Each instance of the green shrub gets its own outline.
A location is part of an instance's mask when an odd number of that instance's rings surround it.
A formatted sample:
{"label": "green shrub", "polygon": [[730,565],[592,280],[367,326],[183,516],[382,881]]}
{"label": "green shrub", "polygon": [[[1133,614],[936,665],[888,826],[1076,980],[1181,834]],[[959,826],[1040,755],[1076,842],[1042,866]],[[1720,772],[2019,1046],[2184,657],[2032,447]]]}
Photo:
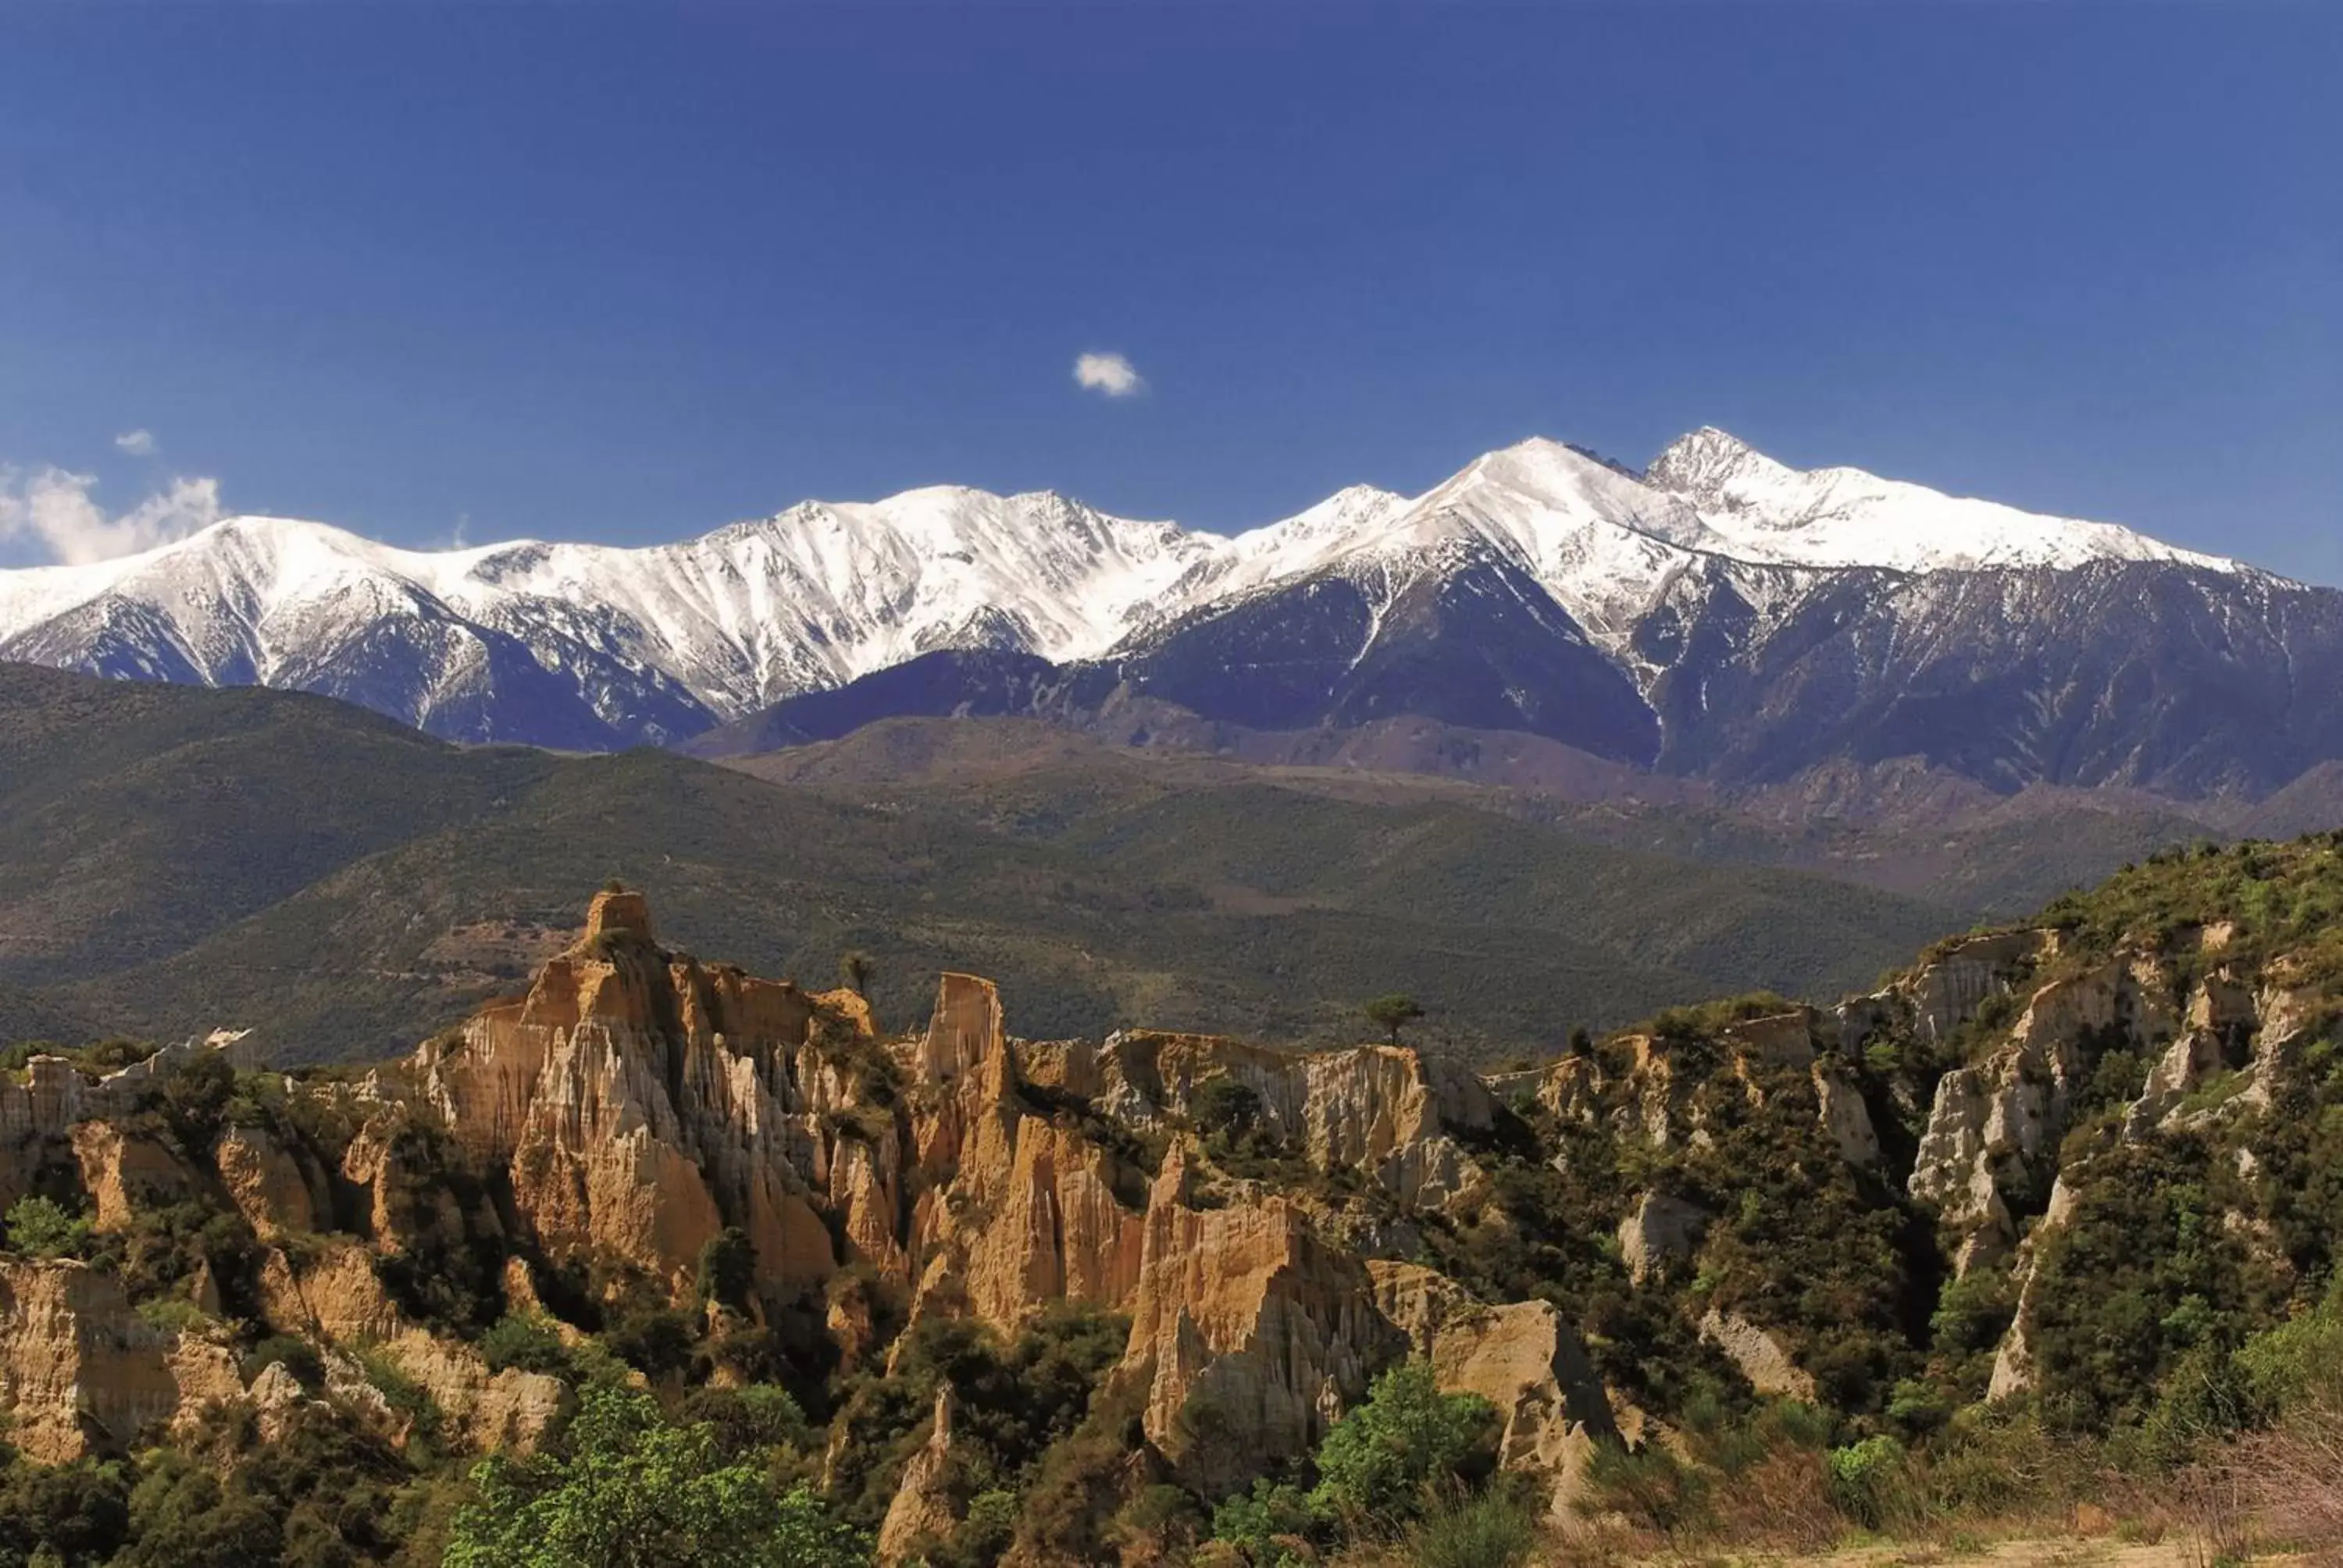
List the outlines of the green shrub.
{"label": "green shrub", "polygon": [[685,1422],[709,1425],[715,1434],[719,1450],[729,1458],[764,1453],[779,1447],[803,1452],[815,1450],[820,1442],[796,1399],[785,1389],[769,1384],[755,1384],[735,1389],[699,1389],[685,1399],[677,1414]]}
{"label": "green shrub", "polygon": [[697,1283],[699,1299],[745,1312],[755,1285],[756,1256],[754,1246],[745,1230],[728,1226],[709,1241],[700,1252],[697,1264]]}
{"label": "green shrub", "polygon": [[419,1439],[427,1443],[438,1436],[444,1415],[428,1390],[409,1376],[387,1355],[378,1351],[360,1351],[358,1357],[368,1382],[383,1394],[386,1404],[409,1420],[410,1442]]}
{"label": "green shrub", "polygon": [[305,1390],[314,1393],[324,1387],[326,1378],[325,1366],[317,1350],[307,1342],[291,1335],[275,1334],[259,1341],[243,1358],[243,1374],[248,1382],[272,1364],[282,1364]]}
{"label": "green shrub", "polygon": [[138,1303],[136,1309],[138,1316],[151,1326],[166,1332],[189,1332],[201,1331],[216,1321],[194,1302],[184,1297],[161,1297]]}
{"label": "green shrub", "polygon": [[53,1554],[48,1561],[75,1565],[101,1563],[110,1559],[128,1537],[130,1483],[125,1465],[85,1462],[53,1467],[13,1460],[0,1469],[0,1562],[20,1564],[41,1561],[38,1554],[45,1550]]}
{"label": "green shrub", "polygon": [[691,1363],[694,1345],[691,1323],[680,1313],[669,1308],[637,1308],[620,1316],[605,1330],[601,1339],[614,1355],[653,1380],[685,1371]]}
{"label": "green shrub", "polygon": [[1900,1499],[1899,1491],[1906,1475],[1906,1452],[1894,1437],[1881,1434],[1828,1452],[1827,1462],[1832,1500],[1841,1512],[1866,1529],[1883,1529]]}
{"label": "green shrub", "polygon": [[1515,1568],[1526,1562],[1536,1543],[1536,1518],[1529,1506],[1509,1488],[1493,1488],[1477,1496],[1449,1502],[1433,1510],[1408,1533],[1405,1554],[1414,1568]]}
{"label": "green shrub", "polygon": [[1451,1488],[1480,1480],[1493,1468],[1498,1423],[1493,1407],[1478,1394],[1441,1392],[1429,1362],[1415,1359],[1391,1369],[1376,1380],[1366,1401],[1342,1417],[1322,1441],[1316,1455],[1320,1482],[1310,1497],[1317,1512],[1347,1521],[1382,1520],[1397,1523],[1415,1517],[1428,1502],[1427,1488]]}
{"label": "green shrub", "polygon": [[458,1511],[444,1558],[445,1568],[583,1568],[587,1565],[660,1564],[665,1568],[859,1568],[870,1558],[866,1541],[837,1523],[819,1499],[803,1488],[782,1493],[761,1464],[723,1462],[712,1429],[703,1424],[669,1424],[649,1395],[630,1390],[595,1388],[586,1391],[560,1449],[519,1460],[492,1456],[471,1473],[477,1499]]}
{"label": "green shrub", "polygon": [[947,1563],[988,1565],[997,1563],[1013,1543],[1020,1515],[1019,1500],[1012,1491],[996,1488],[979,1493],[970,1499],[964,1517],[955,1531],[947,1551],[930,1557],[930,1568],[946,1568]]}
{"label": "green shrub", "polygon": [[1326,1523],[1308,1495],[1292,1484],[1274,1483],[1266,1477],[1256,1480],[1250,1493],[1240,1493],[1219,1503],[1212,1515],[1212,1539],[1236,1548],[1254,1568],[1279,1568],[1314,1560],[1305,1553],[1307,1539]]}
{"label": "green shrub", "polygon": [[1414,998],[1404,993],[1394,992],[1377,997],[1363,1005],[1363,1011],[1369,1020],[1386,1030],[1389,1042],[1394,1046],[1399,1043],[1402,1029],[1425,1017],[1425,1010]]}
{"label": "green shrub", "polygon": [[1616,1513],[1634,1526],[1673,1540],[1696,1527],[1705,1514],[1707,1479],[1663,1443],[1652,1443],[1635,1451],[1607,1442],[1597,1445],[1590,1456],[1585,1473],[1585,1491],[1574,1505],[1586,1517]]}
{"label": "green shrub", "polygon": [[1191,1101],[1191,1121],[1200,1133],[1234,1135],[1251,1129],[1258,1118],[1261,1101],[1258,1093],[1250,1087],[1224,1074],[1209,1079],[1196,1089]]}
{"label": "green shrub", "polygon": [[79,1256],[91,1234],[91,1221],[85,1216],[69,1211],[51,1198],[35,1194],[21,1199],[8,1209],[5,1218],[6,1241],[11,1250],[41,1259]]}
{"label": "green shrub", "polygon": [[154,1043],[123,1038],[110,1038],[79,1047],[68,1047],[50,1040],[21,1041],[0,1050],[0,1070],[21,1073],[37,1055],[61,1057],[84,1072],[102,1076],[153,1057],[157,1048]]}
{"label": "green shrub", "polygon": [[492,1373],[513,1368],[526,1372],[568,1377],[575,1372],[571,1354],[550,1322],[533,1313],[510,1313],[498,1320],[478,1341],[478,1347]]}
{"label": "green shrub", "polygon": [[164,1080],[162,1090],[165,1115],[185,1148],[193,1155],[208,1151],[220,1131],[230,1101],[236,1090],[236,1073],[225,1054],[217,1050],[199,1050],[177,1065]]}

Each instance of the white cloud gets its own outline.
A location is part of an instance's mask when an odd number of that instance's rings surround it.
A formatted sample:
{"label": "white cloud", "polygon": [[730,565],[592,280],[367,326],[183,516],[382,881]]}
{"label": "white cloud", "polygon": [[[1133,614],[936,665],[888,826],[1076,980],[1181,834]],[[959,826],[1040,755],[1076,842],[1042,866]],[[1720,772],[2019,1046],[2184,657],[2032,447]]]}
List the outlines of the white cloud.
{"label": "white cloud", "polygon": [[31,541],[59,564],[78,565],[134,553],[187,537],[222,518],[216,478],[178,477],[125,513],[109,514],[90,498],[96,477],[51,467],[27,471],[0,466],[0,542]]}
{"label": "white cloud", "polygon": [[116,437],[114,444],[121,451],[133,457],[146,457],[155,455],[159,443],[151,432],[144,428],[137,428]]}
{"label": "white cloud", "polygon": [[1144,387],[1144,381],[1129,358],[1119,353],[1085,352],[1078,357],[1073,368],[1073,378],[1082,388],[1100,392],[1110,397],[1122,397],[1133,395]]}

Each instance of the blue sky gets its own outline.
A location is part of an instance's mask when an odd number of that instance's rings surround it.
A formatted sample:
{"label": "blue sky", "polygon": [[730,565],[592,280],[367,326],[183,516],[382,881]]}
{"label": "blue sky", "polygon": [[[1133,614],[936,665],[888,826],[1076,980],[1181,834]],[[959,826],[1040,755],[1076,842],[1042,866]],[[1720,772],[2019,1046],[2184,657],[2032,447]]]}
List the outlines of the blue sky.
{"label": "blue sky", "polygon": [[[814,496],[855,499],[932,481],[1068,490],[1111,510],[1229,529],[1272,519],[1356,480],[1419,490],[1487,448],[1543,432],[1641,463],[1681,429],[1714,422],[1800,466],[1841,462],[2039,508],[2107,518],[2327,581],[2343,581],[2343,5],[1875,5],[788,6],[7,6],[0,19],[0,464],[91,474],[109,511],[179,476],[216,476],[229,508],[322,518],[408,544],[529,534],[647,543]],[[1081,353],[1126,355],[1146,386],[1121,398],[1074,384]]]}

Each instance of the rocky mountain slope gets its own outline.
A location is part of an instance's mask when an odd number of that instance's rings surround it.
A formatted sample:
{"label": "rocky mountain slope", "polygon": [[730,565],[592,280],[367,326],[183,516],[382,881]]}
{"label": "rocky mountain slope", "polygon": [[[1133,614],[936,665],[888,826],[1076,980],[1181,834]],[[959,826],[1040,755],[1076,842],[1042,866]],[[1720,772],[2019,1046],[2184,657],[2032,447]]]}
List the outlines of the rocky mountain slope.
{"label": "rocky mountain slope", "polygon": [[318,524],[246,517],[122,561],[0,574],[0,657],[147,679],[287,687],[346,697],[443,736],[594,749],[710,736],[711,751],[743,751],[796,730],[913,711],[1047,712],[1109,722],[1135,698],[1250,729],[1348,728],[1404,715],[1544,736],[1634,767],[1730,780],[1784,779],[1824,760],[1916,757],[2003,790],[2032,782],[2141,785],[2184,796],[2267,794],[2343,751],[2334,677],[2343,667],[2343,598],[2105,524],[2037,516],[1845,469],[1792,471],[1713,428],[1676,441],[1642,474],[1564,444],[1534,439],[1489,454],[1416,498],[1359,487],[1235,539],[1110,517],[1060,497],[932,488],[868,505],[810,503],[683,543],[639,550],[528,542],[439,553],[394,550]]}
{"label": "rocky mountain slope", "polygon": [[2318,1302],[2334,1280],[2343,1081],[2343,842],[2328,838],[2160,859],[2021,926],[1944,941],[1876,990],[1823,1010],[1762,995],[1667,1012],[1519,1071],[1483,1078],[1388,1043],[1308,1052],[1137,1029],[1081,1040],[1025,1040],[991,981],[945,973],[923,1025],[892,1033],[852,991],[815,993],[666,949],[639,893],[597,895],[581,935],[516,992],[374,1072],[305,1079],[235,1072],[198,1047],[112,1070],[37,1057],[0,1090],[10,1256],[0,1261],[0,1369],[21,1450],[45,1462],[330,1418],[373,1436],[395,1481],[427,1487],[437,1453],[546,1442],[578,1389],[630,1379],[739,1423],[726,1392],[782,1387],[800,1418],[748,1440],[875,1535],[882,1560],[1178,1560],[1216,1529],[1243,1561],[1255,1479],[1309,1476],[1329,1434],[1387,1368],[1419,1362],[1442,1389],[1485,1400],[1493,1454],[1561,1529],[1690,1470],[1747,1464],[1794,1430],[1841,1446],[1835,1474],[1936,1455],[1937,1485],[2057,1442],[2129,1442],[2136,1464],[2175,1452],[2245,1345]]}

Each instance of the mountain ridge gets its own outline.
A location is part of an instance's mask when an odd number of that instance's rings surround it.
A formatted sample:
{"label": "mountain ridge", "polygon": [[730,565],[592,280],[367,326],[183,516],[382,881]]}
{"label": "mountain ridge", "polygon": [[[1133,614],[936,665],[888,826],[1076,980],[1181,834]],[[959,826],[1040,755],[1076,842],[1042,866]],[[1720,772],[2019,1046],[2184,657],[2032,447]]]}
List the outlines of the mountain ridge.
{"label": "mountain ridge", "polygon": [[[1358,669],[1448,700],[1441,677],[1524,695],[1511,718],[1483,698],[1474,714],[1545,733],[1537,716],[1594,701],[1593,729],[1563,737],[1595,751],[1664,765],[1668,709],[1654,697],[1668,663],[1650,647],[1653,618],[1681,616],[1689,584],[1704,586],[1762,633],[1857,573],[1877,598],[1914,574],[2068,572],[2113,562],[2205,576],[2248,598],[2285,581],[2112,526],[2031,514],[1841,468],[1799,472],[1709,427],[1676,441],[1644,473],[1542,437],[1489,452],[1416,498],[1355,485],[1285,520],[1230,537],[1109,515],[1048,490],[1006,496],[935,486],[867,503],[810,501],[675,543],[634,548],[526,540],[441,552],[401,550],[316,522],[239,516],[149,552],[106,562],[0,572],[0,657],[116,676],[212,685],[262,684],[339,695],[446,738],[599,749],[678,741],[809,692],[838,689],[937,650],[1005,649],[1066,664],[1158,657],[1186,629],[1293,593],[1347,596],[1347,629],[1309,657],[1336,668],[1327,689]],[[1430,606],[1450,635],[1427,664],[1404,638],[1377,652],[1389,616],[1419,635]],[[1602,713],[1617,681],[1594,668],[1599,660],[1633,686],[1649,716]],[[1499,608],[1515,625],[1475,625],[1473,600]]]}

